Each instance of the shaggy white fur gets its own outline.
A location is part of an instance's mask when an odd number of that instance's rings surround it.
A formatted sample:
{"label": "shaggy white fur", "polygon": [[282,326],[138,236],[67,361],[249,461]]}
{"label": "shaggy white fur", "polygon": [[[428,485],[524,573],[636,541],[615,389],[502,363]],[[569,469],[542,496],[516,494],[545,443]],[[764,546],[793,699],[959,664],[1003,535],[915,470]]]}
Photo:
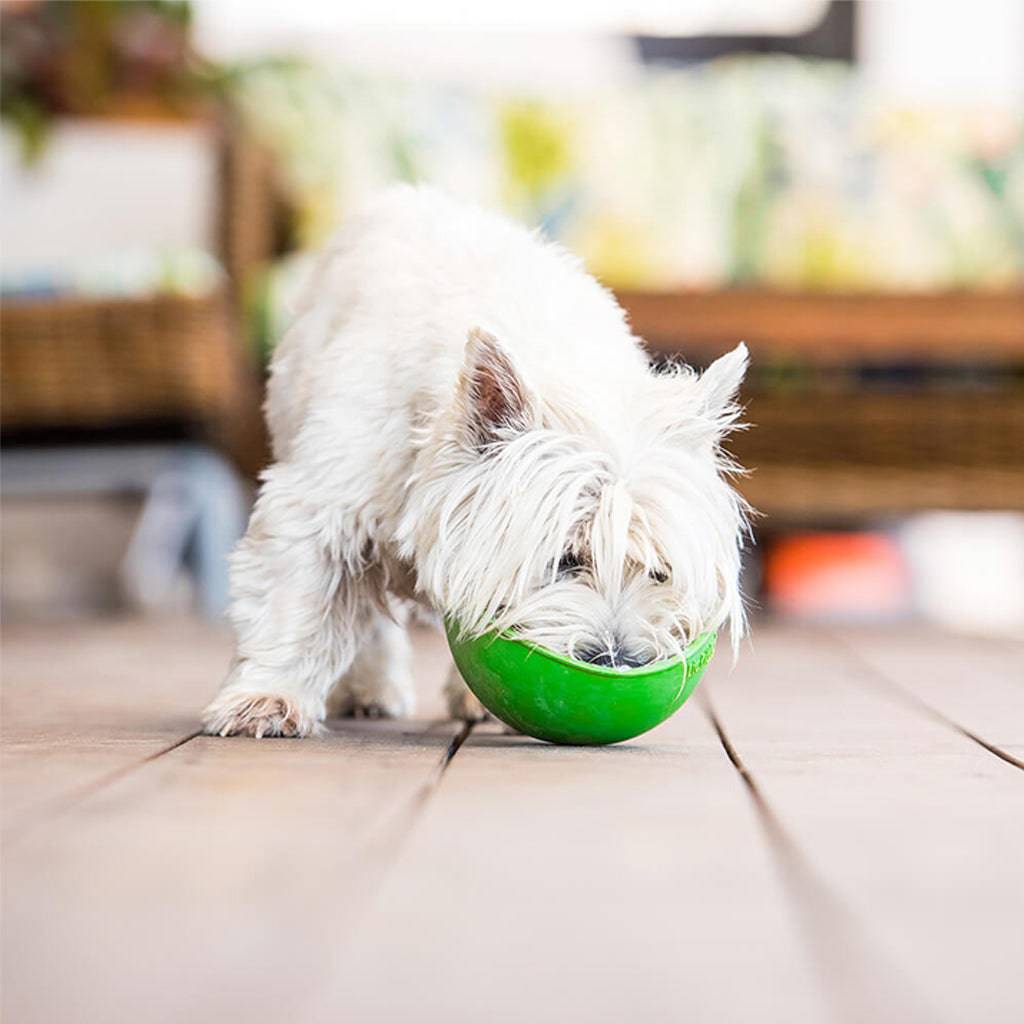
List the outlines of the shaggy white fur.
{"label": "shaggy white fur", "polygon": [[[238,657],[204,721],[208,732],[303,736],[317,730],[331,688],[339,684],[338,704],[353,713],[402,714],[412,707],[408,651],[396,607],[410,598],[424,602],[475,635],[490,628],[509,629],[557,651],[606,664],[639,664],[677,652],[690,637],[730,622],[735,642],[744,628],[738,579],[746,510],[725,477],[735,469],[719,444],[738,419],[735,398],[748,358],[742,344],[699,376],[684,366],[655,376],[616,302],[567,252],[492,214],[456,203],[430,190],[399,186],[348,222],[323,255],[293,326],[275,354],[267,406],[274,451],[248,531],[232,560],[232,619],[238,635]],[[451,706],[463,712],[470,705],[452,689]]]}

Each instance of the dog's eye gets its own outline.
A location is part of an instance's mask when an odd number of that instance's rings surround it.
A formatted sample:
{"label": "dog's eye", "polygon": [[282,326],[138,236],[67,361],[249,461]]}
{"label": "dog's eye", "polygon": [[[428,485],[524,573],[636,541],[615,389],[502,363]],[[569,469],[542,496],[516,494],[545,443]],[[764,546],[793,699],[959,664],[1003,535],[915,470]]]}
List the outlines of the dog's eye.
{"label": "dog's eye", "polygon": [[648,575],[650,579],[660,584],[668,583],[668,574],[659,570],[651,570]]}
{"label": "dog's eye", "polygon": [[568,551],[563,554],[558,564],[557,572],[560,577],[572,574],[579,569],[583,567],[583,563],[579,556],[574,552]]}

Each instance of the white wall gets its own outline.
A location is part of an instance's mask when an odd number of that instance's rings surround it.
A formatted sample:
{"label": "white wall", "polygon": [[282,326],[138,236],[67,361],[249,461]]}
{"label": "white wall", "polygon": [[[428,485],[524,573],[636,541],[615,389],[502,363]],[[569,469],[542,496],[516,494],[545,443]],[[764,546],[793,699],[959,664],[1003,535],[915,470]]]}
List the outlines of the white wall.
{"label": "white wall", "polygon": [[96,262],[112,252],[180,248],[210,248],[214,242],[217,177],[217,156],[212,132],[200,125],[154,126],[100,121],[78,120],[59,123],[38,161],[25,167],[16,139],[6,127],[0,135],[0,267],[8,285],[36,275],[77,277],[92,270]]}
{"label": "white wall", "polygon": [[728,32],[796,32],[816,22],[827,0],[607,0],[339,0],[300,0],[286,5],[277,0],[196,0],[196,40],[202,51],[223,59],[277,52],[299,52],[333,65],[381,71],[427,79],[526,89],[585,89],[636,73],[637,55],[629,37],[634,34],[696,34]]}
{"label": "white wall", "polygon": [[894,96],[912,101],[964,104],[1019,105],[1024,99],[1024,2],[1020,0],[876,0],[861,5],[858,50],[865,77]]}
{"label": "white wall", "polygon": [[[629,34],[792,33],[813,25],[823,13],[825,0],[492,0],[293,0],[196,0],[196,29],[199,45],[213,56],[228,58],[267,52],[301,52],[351,67],[370,67],[427,77],[569,88],[632,71],[633,53],[623,38]],[[866,0],[860,4],[858,54],[868,80],[910,101],[1014,104],[1024,100],[1024,0]]]}

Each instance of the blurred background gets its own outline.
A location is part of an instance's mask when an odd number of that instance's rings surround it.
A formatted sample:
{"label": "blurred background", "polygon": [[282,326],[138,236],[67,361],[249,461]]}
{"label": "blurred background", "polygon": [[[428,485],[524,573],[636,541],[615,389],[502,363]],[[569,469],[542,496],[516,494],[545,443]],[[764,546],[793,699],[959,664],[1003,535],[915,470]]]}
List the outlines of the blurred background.
{"label": "blurred background", "polygon": [[734,437],[734,454],[753,471],[739,486],[762,512],[746,586],[760,613],[808,622],[921,620],[983,635],[1024,634],[1024,3],[870,3],[817,0],[590,0],[588,4],[269,1],[2,2],[2,107],[2,610],[5,621],[65,622],[107,614],[221,616],[227,599],[225,556],[242,530],[267,448],[259,411],[264,372],[312,253],[365,197],[390,181],[423,181],[504,211],[570,246],[620,298],[656,361],[681,357],[699,367],[746,338],[754,359],[745,398],[752,429]]}

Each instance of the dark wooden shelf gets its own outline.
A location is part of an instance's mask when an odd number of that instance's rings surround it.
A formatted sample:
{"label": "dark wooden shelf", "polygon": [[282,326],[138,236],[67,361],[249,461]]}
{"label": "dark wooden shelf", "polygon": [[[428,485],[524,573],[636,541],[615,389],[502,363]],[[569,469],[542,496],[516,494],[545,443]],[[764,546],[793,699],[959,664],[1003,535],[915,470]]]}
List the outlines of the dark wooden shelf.
{"label": "dark wooden shelf", "polygon": [[851,294],[803,293],[755,289],[727,289],[715,291],[658,293],[620,292],[616,295],[628,313],[634,330],[654,353],[700,357],[705,354],[717,354],[745,339],[756,356],[795,357],[814,362],[840,362],[855,359],[911,359],[1003,362],[1024,360],[1024,291],[891,294]]}

